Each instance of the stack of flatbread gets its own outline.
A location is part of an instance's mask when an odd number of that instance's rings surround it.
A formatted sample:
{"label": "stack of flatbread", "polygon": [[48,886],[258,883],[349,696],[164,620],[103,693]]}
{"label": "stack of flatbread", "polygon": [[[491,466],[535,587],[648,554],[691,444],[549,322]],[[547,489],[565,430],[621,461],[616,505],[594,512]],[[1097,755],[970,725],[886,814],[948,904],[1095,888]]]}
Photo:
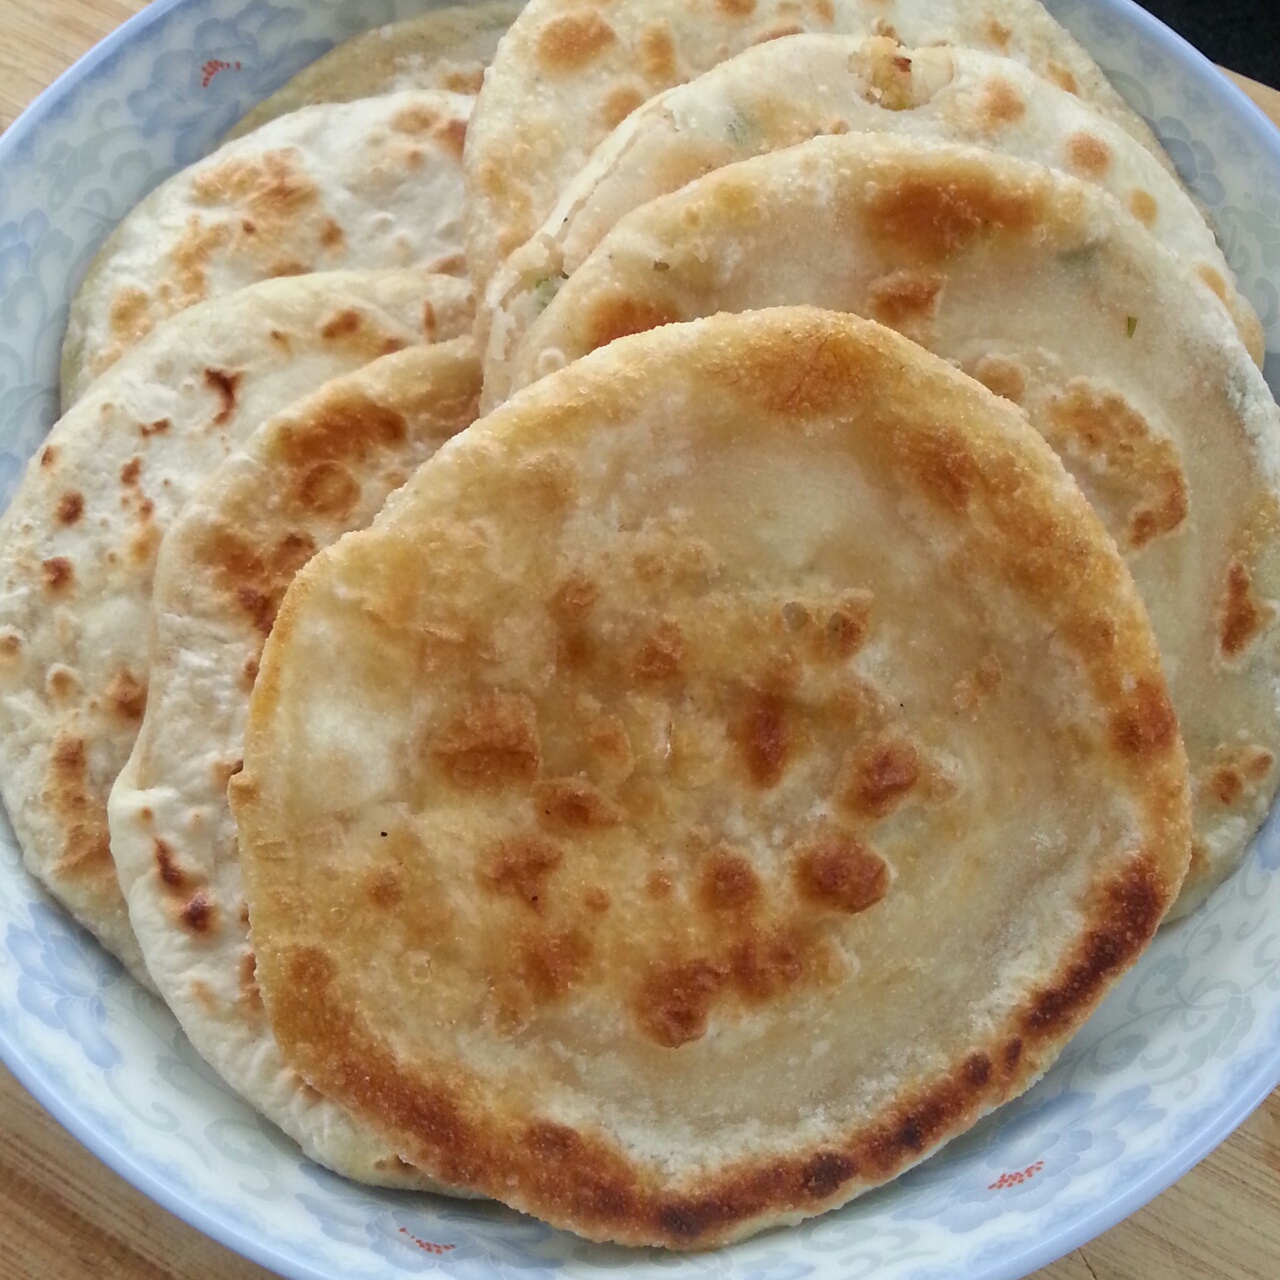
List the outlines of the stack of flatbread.
{"label": "stack of flatbread", "polygon": [[439,9],[341,45],[255,110],[216,152],[163,183],[114,230],[75,297],[63,355],[63,409],[0,527],[0,786],[32,874],[167,1004],[213,1068],[320,1163],[365,1182],[495,1198],[592,1239],[702,1249],[829,1210],[903,1172],[1035,1081],[1164,922],[1191,911],[1238,866],[1277,789],[1280,415],[1259,370],[1264,336],[1213,235],[1158,144],[1081,47],[1032,0],[533,0]]}

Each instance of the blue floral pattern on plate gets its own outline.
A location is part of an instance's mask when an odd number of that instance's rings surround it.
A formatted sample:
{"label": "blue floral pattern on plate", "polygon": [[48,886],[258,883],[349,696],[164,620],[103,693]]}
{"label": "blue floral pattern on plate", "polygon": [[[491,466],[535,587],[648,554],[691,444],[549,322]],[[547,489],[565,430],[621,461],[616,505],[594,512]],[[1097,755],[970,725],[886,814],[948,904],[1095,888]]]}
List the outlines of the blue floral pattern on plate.
{"label": "blue floral pattern on plate", "polygon": [[[833,1214],[711,1254],[685,1257],[593,1246],[494,1205],[409,1196],[354,1186],[306,1163],[291,1143],[237,1100],[191,1049],[166,1010],[60,914],[26,876],[10,830],[0,821],[0,1055],[72,1132],[159,1202],[265,1266],[300,1280],[366,1280],[442,1273],[466,1280],[574,1276],[625,1266],[637,1277],[723,1280],[1016,1280],[1105,1228],[1153,1196],[1217,1143],[1280,1081],[1280,823],[1273,817],[1245,867],[1194,917],[1163,933],[1039,1086],[906,1176]],[[5,500],[56,413],[57,365],[69,297],[94,252],[117,219],[163,176],[200,154],[247,108],[342,37],[428,7],[420,0],[158,0],[91,54],[0,139],[0,501]],[[1048,0],[1161,137],[1218,228],[1228,258],[1267,326],[1272,389],[1280,387],[1280,137],[1206,62],[1127,0]]]}

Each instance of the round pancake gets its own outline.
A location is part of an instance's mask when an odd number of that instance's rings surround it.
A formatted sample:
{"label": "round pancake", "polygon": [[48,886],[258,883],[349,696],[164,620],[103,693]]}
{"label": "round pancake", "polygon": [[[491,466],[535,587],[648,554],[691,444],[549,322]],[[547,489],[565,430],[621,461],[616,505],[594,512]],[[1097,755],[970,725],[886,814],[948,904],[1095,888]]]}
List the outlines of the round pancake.
{"label": "round pancake", "polygon": [[501,38],[522,6],[512,0],[486,2],[433,9],[418,16],[370,30],[345,41],[305,68],[248,113],[227,136],[237,138],[282,115],[322,102],[343,102],[411,89],[434,88],[469,94],[479,93],[485,71]]}
{"label": "round pancake", "polygon": [[898,1173],[1032,1082],[1154,932],[1189,857],[1186,765],[1148,622],[1114,545],[1061,465],[1017,410],[891,331],[849,316],[799,309],[720,317],[626,339],[536,386],[444,447],[365,530],[320,553],[294,580],[268,642],[250,706],[244,770],[231,783],[261,987],[276,1035],[294,1068],[367,1119],[425,1170],[595,1239],[703,1247],[823,1211]]}
{"label": "round pancake", "polygon": [[146,702],[148,624],[153,566],[163,534],[197,484],[269,416],[332,378],[423,339],[452,338],[470,327],[473,308],[468,285],[453,278],[401,271],[384,273],[332,273],[268,282],[186,311],[166,322],[117,364],[54,428],[32,461],[0,528],[0,789],[30,871],[140,979],[148,981],[109,854],[106,796],[132,747]]}
{"label": "round pancake", "polygon": [[72,304],[63,350],[62,403],[64,413],[99,375],[163,319],[197,303],[269,278],[340,269],[379,270],[399,267],[464,273],[461,154],[473,98],[425,89],[360,101],[304,108],[222,148],[164,182],[125,217],[97,254]]}
{"label": "round pancake", "polygon": [[716,168],[828,133],[882,132],[978,145],[1059,168],[1107,189],[1227,302],[1254,360],[1261,362],[1265,344],[1258,316],[1236,290],[1229,266],[1195,203],[1142,145],[1074,96],[1039,78],[1014,61],[967,49],[939,48],[907,50],[889,40],[802,34],[749,49],[692,81],[650,100],[619,125],[567,187],[537,233],[507,260],[489,285],[487,305],[492,317],[486,362],[485,405],[504,400],[503,369],[529,324],[618,219],[640,205]]}
{"label": "round pancake", "polygon": [[1274,603],[1280,595],[1280,421],[1274,400],[1224,312],[1176,260],[1100,190],[1029,162],[914,139],[850,135],[817,140],[718,171],[624,218],[564,286],[516,353],[515,387],[624,333],[700,315],[803,302],[859,313],[888,323],[1021,405],[1077,478],[1127,557],[1160,641],[1192,768],[1197,841],[1179,913],[1189,910],[1238,865],[1277,788],[1280,712],[1274,691],[1280,662]]}
{"label": "round pancake", "polygon": [[349,1177],[390,1185],[413,1183],[416,1173],[348,1113],[317,1095],[285,1064],[273,1039],[257,988],[233,822],[226,798],[227,777],[239,767],[249,697],[263,642],[294,572],[315,550],[370,522],[388,496],[447,439],[475,418],[480,381],[478,362],[470,338],[391,354],[325,386],[265,423],[207,478],[186,504],[163,540],[154,579],[147,709],[130,758],[112,789],[108,805],[112,855],[150,976],[197,1050],[248,1102],[297,1140],[308,1156]]}
{"label": "round pancake", "polygon": [[889,36],[908,46],[951,44],[983,49],[1015,59],[1101,109],[1173,168],[1145,124],[1121,99],[1083,48],[1034,0],[538,0],[531,0],[501,43],[478,100],[465,159],[468,200],[466,236],[469,267],[481,293],[502,261],[535,232],[565,187],[600,142],[629,113],[654,94],[695,77],[751,45],[792,33],[813,32]]}

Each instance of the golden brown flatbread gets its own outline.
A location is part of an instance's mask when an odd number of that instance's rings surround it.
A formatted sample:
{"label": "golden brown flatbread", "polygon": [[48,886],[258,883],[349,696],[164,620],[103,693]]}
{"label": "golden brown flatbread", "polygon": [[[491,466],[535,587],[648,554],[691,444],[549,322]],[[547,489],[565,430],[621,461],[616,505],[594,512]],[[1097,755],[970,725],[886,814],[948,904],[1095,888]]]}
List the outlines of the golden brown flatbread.
{"label": "golden brown flatbread", "polygon": [[296,1070],[374,1125],[422,1169],[593,1238],[694,1249],[821,1212],[900,1172],[1034,1081],[1152,935],[1186,871],[1189,825],[1186,764],[1150,626],[1115,546],[1058,460],[1017,410],[891,331],[849,316],[799,309],[720,317],[626,339],[543,382],[449,443],[392,500],[372,528],[320,553],[294,580],[267,644],[249,712],[244,771],[231,784],[260,982],[278,1042]]}

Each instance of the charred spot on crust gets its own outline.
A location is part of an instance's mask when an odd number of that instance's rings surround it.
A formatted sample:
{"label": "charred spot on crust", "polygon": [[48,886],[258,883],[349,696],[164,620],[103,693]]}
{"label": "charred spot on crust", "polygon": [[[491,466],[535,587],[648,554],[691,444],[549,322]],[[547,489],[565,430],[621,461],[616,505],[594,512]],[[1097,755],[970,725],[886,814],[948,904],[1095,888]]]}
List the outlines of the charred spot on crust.
{"label": "charred spot on crust", "polygon": [[623,294],[606,294],[593,302],[586,318],[586,342],[588,350],[595,350],[623,337],[641,333],[678,321],[682,318],[676,307],[653,298],[646,298]]}
{"label": "charred spot on crust", "polygon": [[679,627],[672,621],[663,621],[642,643],[637,653],[633,666],[633,673],[637,681],[645,683],[663,682],[680,674],[684,651],[683,637]]}
{"label": "charred spot on crust", "polygon": [[1110,167],[1112,159],[1111,149],[1104,139],[1084,131],[1072,134],[1067,140],[1065,145],[1068,163],[1072,171],[1081,176],[1095,181],[1103,177]]}
{"label": "charred spot on crust", "polygon": [[[1179,528],[1189,512],[1189,489],[1177,448],[1171,439],[1152,428],[1146,419],[1122,395],[1077,376],[1051,397],[1044,422],[1045,436],[1077,476],[1083,463],[1105,490],[1120,487],[1127,492],[1125,518],[1128,546],[1136,549]],[[1126,541],[1119,529],[1119,517],[1104,514],[1104,518],[1123,547]]]}
{"label": "charred spot on crust", "polygon": [[172,424],[170,418],[163,417],[146,424],[139,424],[140,435],[144,438],[148,438],[165,433],[170,430]]}
{"label": "charred spot on crust", "polygon": [[552,72],[572,71],[591,61],[604,49],[616,41],[616,35],[612,27],[593,10],[585,9],[578,12],[564,14],[545,23],[537,36],[537,53],[541,65]]}
{"label": "charred spot on crust", "polygon": [[464,153],[468,127],[468,121],[460,118],[451,118],[440,123],[432,132],[432,136],[449,153],[457,160],[461,160]]}
{"label": "charred spot on crust", "polygon": [[538,782],[534,788],[533,799],[543,821],[556,830],[572,832],[616,826],[624,820],[623,810],[584,777],[548,779]]}
{"label": "charred spot on crust", "polygon": [[426,134],[440,122],[440,114],[436,109],[426,103],[418,102],[400,109],[391,120],[391,128],[399,132],[410,134]]}
{"label": "charred spot on crust", "polygon": [[1226,280],[1218,270],[1208,264],[1202,263],[1196,266],[1195,270],[1197,275],[1219,299],[1225,302],[1228,300],[1228,288]]}
{"label": "charred spot on crust", "polygon": [[677,73],[674,42],[670,31],[663,25],[648,27],[642,34],[640,40],[640,64],[646,77],[651,81],[663,86],[674,83]]}
{"label": "charred spot on crust", "polygon": [[175,859],[172,847],[163,839],[156,837],[153,842],[153,852],[161,881],[170,889],[181,891],[187,886],[188,878]]}
{"label": "charred spot on crust", "polygon": [[63,848],[57,864],[58,874],[70,878],[94,878],[113,869],[104,808],[98,798],[90,794],[88,783],[88,749],[84,737],[61,731],[54,740],[45,794],[46,801],[66,832]]}
{"label": "charred spot on crust", "polygon": [[74,573],[72,563],[68,557],[58,556],[42,561],[42,573],[44,584],[49,591],[56,593],[69,587],[74,582]]}
{"label": "charred spot on crust", "polygon": [[145,711],[147,691],[146,686],[125,668],[120,668],[112,678],[105,691],[107,699],[114,711],[125,720],[140,721]]}
{"label": "charred spot on crust", "polygon": [[1016,404],[1021,404],[1027,388],[1027,370],[1021,363],[1013,358],[988,353],[979,357],[968,372],[995,394]]}
{"label": "charred spot on crust", "polygon": [[135,485],[138,481],[142,466],[142,458],[136,455],[122,466],[120,472],[120,480],[123,485],[128,486]]}
{"label": "charred spot on crust", "polygon": [[181,922],[194,933],[206,933],[212,928],[216,917],[216,910],[209,898],[203,891],[199,891],[186,903],[181,912]]}
{"label": "charred spot on crust", "polygon": [[1048,79],[1059,87],[1074,95],[1078,93],[1078,83],[1073,73],[1063,65],[1055,61],[1048,61],[1045,73]]}
{"label": "charred spot on crust", "polygon": [[439,734],[430,747],[430,752],[453,784],[464,789],[485,789],[532,782],[537,775],[541,761],[535,706],[526,695],[492,690],[471,699]]}
{"label": "charred spot on crust", "polygon": [[481,884],[493,892],[511,894],[539,913],[544,912],[547,880],[563,861],[563,853],[557,846],[537,836],[524,836],[504,840],[480,871]]}
{"label": "charred spot on crust", "polygon": [[947,509],[957,513],[966,511],[973,494],[980,486],[981,476],[977,462],[962,440],[952,433],[929,435],[899,436],[904,458],[928,495]]}
{"label": "charred spot on crust", "polygon": [[1275,761],[1273,754],[1264,748],[1253,745],[1244,745],[1220,750],[1218,760],[1208,772],[1205,779],[1205,786],[1209,795],[1222,807],[1230,808],[1255,789],[1269,774]]}
{"label": "charred spot on crust", "polygon": [[213,420],[216,426],[227,422],[235,412],[237,404],[237,393],[242,374],[206,368],[203,375],[205,384],[220,400],[220,405]]}
{"label": "charred spot on crust", "polygon": [[40,452],[39,457],[39,465],[43,468],[51,468],[55,463],[58,456],[58,446],[51,444],[45,446]]}
{"label": "charred spot on crust", "polygon": [[356,459],[367,459],[377,451],[398,448],[408,437],[408,424],[403,414],[359,392],[335,391],[326,397],[322,407],[311,413],[303,421],[286,423],[277,435],[276,450],[282,463],[303,479],[320,463],[336,463]]}
{"label": "charred spot on crust", "polygon": [[800,896],[812,904],[848,914],[861,913],[882,900],[889,888],[890,876],[886,863],[863,842],[849,835],[841,833],[830,836],[801,853],[794,865],[793,874]]}
{"label": "charred spot on crust", "polygon": [[361,495],[361,485],[348,469],[336,462],[324,461],[315,464],[298,477],[293,496],[302,509],[311,513],[335,519],[345,518],[353,511]]}
{"label": "charred spot on crust", "polygon": [[320,329],[320,334],[323,339],[329,340],[352,335],[360,330],[362,323],[362,318],[359,312],[351,307],[336,313],[323,323]]}
{"label": "charred spot on crust", "polygon": [[729,973],[735,990],[740,997],[748,1001],[766,1001],[805,981],[812,967],[817,977],[817,963],[821,958],[811,935],[803,928],[794,924],[785,924],[769,930],[748,929],[733,947],[729,959]]}
{"label": "charred spot on crust", "polygon": [[574,574],[566,578],[556,590],[547,607],[557,619],[570,622],[581,622],[589,615],[599,596],[599,587],[583,574]]}
{"label": "charred spot on crust", "polygon": [[625,85],[612,90],[606,98],[602,106],[602,118],[609,129],[614,128],[646,102],[647,96],[643,91],[633,86]]}
{"label": "charred spot on crust", "polygon": [[785,699],[779,694],[750,691],[745,698],[746,705],[738,727],[737,738],[749,776],[760,788],[771,788],[781,780],[786,770],[792,745],[792,735]]}
{"label": "charred spot on crust", "polygon": [[806,1164],[801,1176],[804,1191],[809,1198],[819,1201],[828,1199],[857,1173],[857,1163],[845,1153],[836,1151],[824,1151],[812,1156]]}
{"label": "charred spot on crust", "polygon": [[1229,660],[1239,657],[1270,623],[1274,617],[1274,607],[1268,603],[1257,600],[1252,591],[1252,573],[1240,560],[1234,559],[1230,564],[1219,616],[1219,645],[1222,655]]}
{"label": "charred spot on crust", "polygon": [[369,900],[378,908],[388,910],[399,905],[404,900],[404,887],[402,874],[398,866],[388,865],[377,868],[370,878],[367,888]]}
{"label": "charred spot on crust", "polygon": [[723,982],[723,972],[704,959],[671,963],[654,963],[635,998],[635,1011],[641,1027],[652,1040],[665,1048],[676,1048],[701,1038],[706,1033],[711,1005]]}
{"label": "charred spot on crust", "polygon": [[1126,698],[1126,705],[1113,716],[1111,728],[1112,741],[1119,751],[1131,757],[1141,757],[1166,751],[1177,741],[1178,725],[1175,713],[1163,683],[1141,676],[1136,682],[1133,692]]}
{"label": "charred spot on crust", "polygon": [[823,640],[828,656],[843,659],[851,657],[861,649],[869,632],[873,598],[870,592],[852,592],[845,595],[827,617],[823,634]]}
{"label": "charred spot on crust", "polygon": [[900,734],[892,734],[866,744],[853,754],[842,796],[843,802],[854,812],[876,818],[883,818],[893,811],[915,786],[920,777],[921,765],[919,748],[912,738]]}
{"label": "charred spot on crust", "polygon": [[965,248],[976,239],[992,234],[1027,235],[1044,220],[1047,196],[1043,190],[1011,187],[975,166],[953,166],[945,177],[911,174],[877,187],[865,195],[862,217],[871,236],[915,253],[926,261],[941,261]]}
{"label": "charred spot on crust", "polygon": [[762,883],[750,860],[743,855],[721,850],[710,857],[701,873],[698,890],[699,900],[706,909],[715,912],[734,912],[749,911],[760,902],[763,892]]}
{"label": "charred spot on crust", "polygon": [[61,495],[56,507],[55,516],[58,522],[65,526],[73,526],[81,519],[85,506],[84,495],[77,491],[68,491]]}
{"label": "charred spot on crust", "polygon": [[528,935],[517,948],[518,972],[523,984],[539,1002],[550,1003],[563,998],[580,978],[591,956],[591,947],[584,935],[575,928],[557,932]]}
{"label": "charred spot on crust", "polygon": [[1012,30],[990,14],[984,16],[983,32],[987,40],[996,48],[1003,52],[1007,52],[1012,35]]}
{"label": "charred spot on crust", "polygon": [[315,554],[315,544],[309,536],[298,532],[287,532],[271,545],[254,540],[239,529],[219,522],[201,531],[200,560],[215,572],[220,587],[263,637],[269,635],[284,594],[298,571]]}
{"label": "charred spot on crust", "polygon": [[1007,80],[997,75],[988,79],[977,102],[978,123],[993,133],[1006,125],[1015,123],[1024,117],[1026,112],[1026,103],[1015,87]]}
{"label": "charred spot on crust", "polygon": [[944,279],[939,275],[908,270],[900,270],[873,281],[868,288],[868,298],[871,318],[887,326],[910,335],[924,332],[936,316]]}
{"label": "charred spot on crust", "polygon": [[1147,227],[1153,226],[1158,216],[1158,205],[1156,200],[1150,193],[1143,189],[1135,189],[1129,193],[1128,202],[1129,210],[1137,220]]}

